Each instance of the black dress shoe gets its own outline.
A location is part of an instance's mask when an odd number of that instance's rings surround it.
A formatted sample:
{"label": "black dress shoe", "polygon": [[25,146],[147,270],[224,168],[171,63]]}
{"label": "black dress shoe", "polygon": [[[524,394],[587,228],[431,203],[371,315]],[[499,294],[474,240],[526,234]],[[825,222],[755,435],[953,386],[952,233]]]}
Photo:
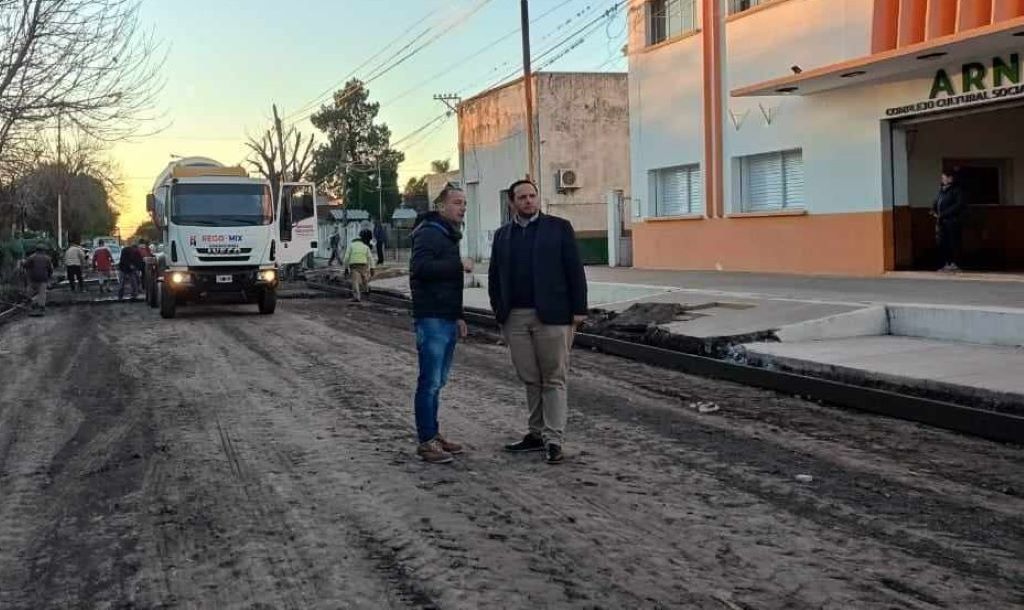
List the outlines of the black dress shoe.
{"label": "black dress shoe", "polygon": [[505,445],[504,449],[508,452],[518,453],[543,451],[545,447],[542,438],[531,433],[524,436],[521,441],[514,443]]}
{"label": "black dress shoe", "polygon": [[547,445],[545,460],[548,464],[557,464],[564,461],[564,455],[562,451],[561,446],[553,443]]}

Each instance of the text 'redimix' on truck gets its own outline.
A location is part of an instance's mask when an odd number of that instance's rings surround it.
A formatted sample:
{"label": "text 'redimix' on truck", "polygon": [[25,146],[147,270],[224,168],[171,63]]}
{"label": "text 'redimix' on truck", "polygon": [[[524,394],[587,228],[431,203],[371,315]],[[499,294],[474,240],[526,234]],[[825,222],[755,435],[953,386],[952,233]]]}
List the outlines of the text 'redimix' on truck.
{"label": "text 'redimix' on truck", "polygon": [[195,302],[256,302],[261,314],[272,314],[276,307],[279,270],[286,265],[298,264],[316,248],[315,187],[310,183],[283,183],[275,200],[268,181],[250,177],[242,167],[226,167],[214,160],[202,157],[190,157],[174,161],[158,176],[147,198],[147,210],[162,234],[163,250],[147,262],[145,277],[147,300],[151,307],[158,307],[163,318],[173,318],[178,305]]}

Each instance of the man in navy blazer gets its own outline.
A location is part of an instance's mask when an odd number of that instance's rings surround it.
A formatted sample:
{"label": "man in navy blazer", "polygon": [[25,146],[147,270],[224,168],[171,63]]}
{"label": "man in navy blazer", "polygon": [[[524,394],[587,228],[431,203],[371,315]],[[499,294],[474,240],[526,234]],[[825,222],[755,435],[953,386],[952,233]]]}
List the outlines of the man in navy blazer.
{"label": "man in navy blazer", "polygon": [[587,316],[587,284],[573,229],[569,221],[540,213],[538,188],[531,180],[518,180],[509,187],[509,201],[514,213],[511,221],[499,229],[492,244],[488,287],[491,305],[509,348],[517,374],[527,388],[528,432],[521,441],[507,445],[506,450],[513,452],[544,451],[547,463],[556,464],[563,460],[562,448],[568,413],[566,381],[569,367],[569,356],[575,329]]}

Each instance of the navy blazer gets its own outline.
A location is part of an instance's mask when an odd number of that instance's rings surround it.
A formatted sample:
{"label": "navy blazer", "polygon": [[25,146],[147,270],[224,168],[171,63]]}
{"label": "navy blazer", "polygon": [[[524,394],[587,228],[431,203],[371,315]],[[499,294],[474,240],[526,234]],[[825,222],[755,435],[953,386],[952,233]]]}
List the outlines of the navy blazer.
{"label": "navy blazer", "polygon": [[[587,315],[587,282],[572,225],[565,219],[541,214],[536,221],[538,225],[533,255],[534,283],[534,295],[537,315],[542,323],[552,325],[572,325],[574,315]],[[508,318],[511,311],[512,262],[511,257],[512,243],[511,236],[514,225],[514,220],[498,229],[494,237],[488,273],[488,288],[491,306],[498,322],[503,324]]]}

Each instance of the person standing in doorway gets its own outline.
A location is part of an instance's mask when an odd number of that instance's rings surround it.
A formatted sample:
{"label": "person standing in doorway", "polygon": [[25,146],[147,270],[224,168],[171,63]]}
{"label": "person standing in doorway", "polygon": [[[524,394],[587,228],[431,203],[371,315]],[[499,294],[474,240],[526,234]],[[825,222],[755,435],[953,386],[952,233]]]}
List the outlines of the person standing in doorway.
{"label": "person standing in doorway", "polygon": [[466,199],[462,190],[449,185],[441,193],[435,202],[437,209],[419,216],[412,231],[412,252],[410,264],[410,275],[419,369],[414,405],[418,442],[417,455],[428,463],[439,464],[451,462],[454,454],[462,453],[462,446],[441,434],[438,419],[441,392],[448,379],[457,340],[468,335],[463,310],[464,274],[472,272],[473,260],[460,258],[459,243],[462,237],[460,230],[466,213]]}
{"label": "person standing in doorway", "polygon": [[376,243],[377,263],[378,267],[384,265],[384,253],[388,240],[387,231],[383,224],[379,220],[375,222],[373,233],[374,239]]}
{"label": "person standing in doorway", "polygon": [[121,274],[121,280],[118,293],[118,299],[123,301],[126,285],[130,291],[130,300],[134,301],[137,297],[140,289],[139,273],[144,264],[142,257],[137,247],[133,244],[129,244],[122,249],[118,267]]}
{"label": "person standing in doorway", "polygon": [[33,254],[26,259],[23,263],[31,291],[32,301],[31,315],[44,315],[47,301],[47,289],[54,270],[52,261],[47,253],[47,247],[43,244],[38,244]]}
{"label": "person standing in doorway", "polygon": [[85,288],[83,274],[87,259],[84,249],[79,245],[77,241],[73,241],[65,253],[64,261],[69,285],[72,292],[76,291],[76,280],[77,282],[77,291],[84,292]]}
{"label": "person standing in doorway", "polygon": [[336,261],[341,265],[341,255],[339,251],[341,238],[340,237],[339,230],[336,225],[333,232],[329,238],[329,246],[331,254],[327,265],[330,266]]}
{"label": "person standing in doorway", "polygon": [[569,221],[541,213],[537,186],[531,180],[518,180],[510,186],[508,192],[513,214],[511,221],[500,228],[494,237],[490,262],[488,288],[491,305],[509,348],[516,372],[526,388],[528,415],[528,433],[519,441],[505,446],[511,452],[545,451],[545,460],[553,465],[563,461],[563,442],[568,415],[567,384],[569,356],[575,330],[587,317],[587,284],[573,229]]}
{"label": "person standing in doorway", "polygon": [[109,248],[105,244],[105,240],[99,240],[98,246],[94,251],[92,256],[93,266],[99,277],[99,290],[101,293],[111,291],[107,284],[111,280],[114,263],[113,256]]}
{"label": "person standing in doorway", "polygon": [[957,176],[955,170],[944,170],[941,175],[941,186],[934,203],[932,213],[936,220],[936,236],[942,264],[940,271],[947,271],[952,272],[960,269],[957,263],[964,223],[967,210],[963,192]]}
{"label": "person standing in doorway", "polygon": [[370,244],[372,240],[372,231],[365,229],[359,233],[359,238],[352,242],[346,250],[343,262],[345,268],[349,270],[351,277],[351,283],[354,301],[361,302],[362,292],[369,292],[369,283],[374,267],[374,260]]}

